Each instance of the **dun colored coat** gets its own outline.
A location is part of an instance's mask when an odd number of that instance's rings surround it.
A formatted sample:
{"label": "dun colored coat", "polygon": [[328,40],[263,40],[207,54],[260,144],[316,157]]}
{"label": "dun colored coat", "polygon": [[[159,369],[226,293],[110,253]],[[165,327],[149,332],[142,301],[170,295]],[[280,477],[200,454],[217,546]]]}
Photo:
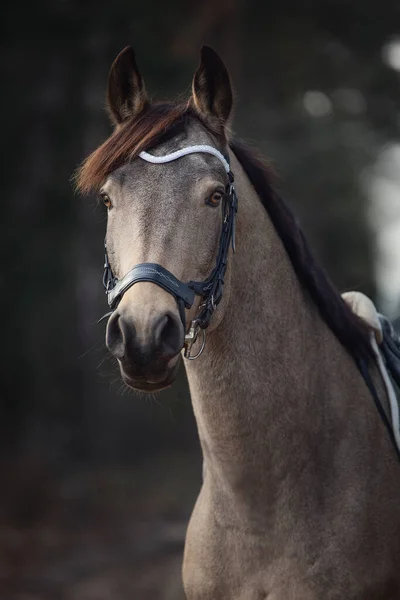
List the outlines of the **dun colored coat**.
{"label": "dun colored coat", "polygon": [[[108,208],[107,248],[113,272],[120,278],[137,263],[158,262],[183,281],[206,279],[215,261],[221,223],[221,200],[227,177],[216,157],[196,153],[168,164],[154,165],[135,157],[144,149],[161,155],[192,144],[210,144],[229,156],[239,202],[235,254],[230,253],[223,298],[208,329],[206,349],[198,360],[185,363],[204,459],[204,480],[187,531],[183,570],[184,587],[188,600],[400,600],[400,472],[395,452],[357,364],[360,359],[367,361],[378,391],[383,395],[383,387],[369,357],[368,334],[363,323],[353,316],[314,259],[292,215],[272,189],[268,170],[228,133],[233,98],[228,74],[219,56],[205,47],[193,81],[193,93],[187,105],[150,104],[131,49],[125,49],[116,60],[110,72],[108,103],[115,130],[111,137],[86,160],[77,178],[81,191],[99,190]],[[124,381],[137,389],[155,391],[173,382],[180,362],[184,331],[174,297],[156,285],[142,282],[129,288],[107,324],[107,345],[117,358]],[[186,315],[188,323],[198,311],[200,299]]]}

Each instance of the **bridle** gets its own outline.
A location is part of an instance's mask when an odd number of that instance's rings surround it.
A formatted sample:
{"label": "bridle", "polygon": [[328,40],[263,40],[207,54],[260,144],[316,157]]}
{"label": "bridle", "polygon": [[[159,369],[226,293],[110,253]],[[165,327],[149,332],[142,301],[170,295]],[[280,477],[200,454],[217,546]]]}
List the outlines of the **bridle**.
{"label": "bridle", "polygon": [[[221,161],[228,176],[228,180],[223,208],[222,223],[218,252],[214,268],[206,280],[183,282],[178,279],[168,270],[156,263],[144,263],[138,264],[125,274],[122,279],[117,279],[113,274],[109,263],[106,246],[103,281],[111,312],[103,317],[108,317],[117,307],[124,293],[134,284],[140,282],[152,282],[173,295],[177,303],[185,333],[184,350],[184,357],[190,360],[198,358],[204,349],[206,340],[205,331],[209,325],[213,314],[222,298],[227,261],[230,245],[235,252],[235,221],[238,208],[238,202],[233,183],[234,179],[228,160],[221,152],[212,146],[204,145],[192,145],[163,156],[155,156],[146,152],[141,152],[138,156],[148,162],[156,164],[171,162],[189,154],[198,153],[205,153],[213,155]],[[192,307],[196,295],[203,298],[196,318],[191,321],[187,333],[186,328],[185,310]],[[201,329],[203,337],[200,349],[196,355],[191,355],[192,348]]]}

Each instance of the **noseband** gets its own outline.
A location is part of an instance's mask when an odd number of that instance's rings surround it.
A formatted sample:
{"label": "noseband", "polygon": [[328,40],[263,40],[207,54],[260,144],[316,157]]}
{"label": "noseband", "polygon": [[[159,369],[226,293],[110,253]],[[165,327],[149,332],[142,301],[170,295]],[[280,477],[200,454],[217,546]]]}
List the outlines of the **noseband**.
{"label": "noseband", "polygon": [[[120,281],[113,275],[108,258],[106,248],[103,281],[111,312],[104,316],[109,316],[117,307],[123,295],[130,287],[139,282],[150,282],[154,283],[174,296],[178,306],[185,333],[184,352],[185,357],[192,360],[200,356],[205,346],[205,331],[210,323],[212,316],[222,297],[229,250],[230,245],[235,252],[235,222],[238,206],[238,202],[233,183],[234,179],[228,160],[216,148],[206,145],[193,145],[164,156],[155,156],[145,152],[140,152],[139,157],[148,162],[156,164],[171,162],[189,154],[198,153],[205,153],[213,155],[221,161],[228,176],[225,200],[223,208],[223,219],[218,252],[214,268],[208,278],[204,281],[190,281],[186,283],[179,280],[169,271],[157,263],[144,263],[134,266]],[[191,309],[196,295],[202,298],[198,313],[195,319],[191,321],[188,332],[186,333],[185,309]],[[202,330],[203,338],[199,352],[195,356],[191,355],[192,346],[196,341],[200,330]]]}

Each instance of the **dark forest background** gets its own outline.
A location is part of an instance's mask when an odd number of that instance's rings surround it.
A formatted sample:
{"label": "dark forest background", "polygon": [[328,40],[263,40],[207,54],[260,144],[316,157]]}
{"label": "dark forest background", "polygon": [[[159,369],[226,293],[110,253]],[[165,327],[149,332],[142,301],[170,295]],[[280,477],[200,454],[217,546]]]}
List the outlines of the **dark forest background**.
{"label": "dark forest background", "polygon": [[400,34],[400,5],[398,0],[282,0],[278,3],[257,0],[149,1],[79,2],[75,0],[14,1],[1,5],[2,197],[2,341],[0,419],[0,600],[158,600],[181,599],[180,566],[186,523],[200,483],[201,463],[196,430],[183,373],[171,390],[154,398],[126,392],[104,346],[104,325],[95,324],[107,307],[102,287],[103,240],[106,216],[95,200],[76,197],[70,179],[77,165],[111,132],[103,105],[109,67],[116,54],[126,45],[133,45],[149,92],[160,99],[188,92],[202,43],[217,49],[230,69],[237,97],[235,132],[270,157],[280,175],[280,191],[293,208],[323,265],[340,289],[360,289],[376,299],[374,230],[368,219],[368,188],[360,183],[365,173],[371,171],[383,147],[399,141],[399,74],[384,62],[383,47]]}

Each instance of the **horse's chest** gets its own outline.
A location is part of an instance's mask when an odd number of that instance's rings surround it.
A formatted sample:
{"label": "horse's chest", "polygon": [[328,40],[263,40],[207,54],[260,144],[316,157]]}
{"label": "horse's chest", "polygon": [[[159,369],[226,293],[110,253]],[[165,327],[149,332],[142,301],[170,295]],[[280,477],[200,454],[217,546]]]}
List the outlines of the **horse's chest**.
{"label": "horse's chest", "polygon": [[245,539],[240,531],[234,528],[222,528],[215,520],[212,504],[206,502],[207,494],[203,491],[197,502],[190,521],[187,533],[183,570],[183,577],[185,592],[188,600],[287,600],[291,599],[316,600],[318,598],[301,584],[294,597],[289,589],[293,587],[293,577],[288,577],[286,583],[282,578],[282,573],[288,571],[275,563],[265,545],[261,546],[253,539],[249,538]]}
{"label": "horse's chest", "polygon": [[[400,596],[400,576],[393,574],[387,564],[388,560],[359,560],[349,554],[346,547],[336,548],[333,554],[319,543],[314,544],[321,549],[312,561],[305,551],[305,545],[293,543],[294,535],[286,540],[279,540],[271,532],[260,541],[256,536],[244,535],[239,527],[221,527],[215,519],[216,510],[203,488],[195,507],[188,527],[183,568],[184,589],[188,600],[322,600],[341,600],[345,597],[351,599],[373,600],[378,597],[387,600],[397,600]],[[368,564],[368,569],[359,569],[363,563]]]}

